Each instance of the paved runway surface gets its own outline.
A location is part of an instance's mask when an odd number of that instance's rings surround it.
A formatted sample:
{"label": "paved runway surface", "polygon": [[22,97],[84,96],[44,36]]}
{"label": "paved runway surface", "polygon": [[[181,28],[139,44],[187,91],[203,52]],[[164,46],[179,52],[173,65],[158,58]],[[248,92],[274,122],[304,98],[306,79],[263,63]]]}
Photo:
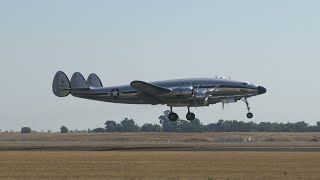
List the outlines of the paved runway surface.
{"label": "paved runway surface", "polygon": [[62,147],[53,147],[55,146],[49,147],[8,147],[2,146],[1,148],[0,146],[0,151],[263,151],[268,151],[291,152],[320,152],[320,147],[253,147],[243,147],[239,146],[231,147],[218,146],[212,147],[176,147],[172,146],[162,147],[151,147],[153,146],[147,147],[70,147],[66,146]]}

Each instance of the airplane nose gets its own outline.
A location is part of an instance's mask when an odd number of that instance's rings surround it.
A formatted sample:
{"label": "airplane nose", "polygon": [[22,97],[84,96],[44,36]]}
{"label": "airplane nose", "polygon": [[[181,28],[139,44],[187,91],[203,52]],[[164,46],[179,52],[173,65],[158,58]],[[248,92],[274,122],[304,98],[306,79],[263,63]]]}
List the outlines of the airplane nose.
{"label": "airplane nose", "polygon": [[262,87],[263,86],[258,86],[258,94],[265,94],[267,92],[266,88]]}

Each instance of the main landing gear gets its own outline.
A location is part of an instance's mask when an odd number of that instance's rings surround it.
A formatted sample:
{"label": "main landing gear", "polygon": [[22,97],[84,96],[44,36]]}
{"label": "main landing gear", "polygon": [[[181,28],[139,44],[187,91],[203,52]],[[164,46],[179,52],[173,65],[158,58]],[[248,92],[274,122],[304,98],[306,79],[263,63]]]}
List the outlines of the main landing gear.
{"label": "main landing gear", "polygon": [[172,108],[170,105],[170,111],[171,111],[168,116],[169,120],[172,121],[177,121],[179,117],[176,112],[175,114],[172,110]]}
{"label": "main landing gear", "polygon": [[247,117],[248,119],[252,119],[253,117],[253,113],[250,112],[250,108],[251,109],[249,105],[249,103],[247,99],[248,98],[243,98],[245,99],[242,99],[245,103],[247,107],[248,113],[247,112]]}
{"label": "main landing gear", "polygon": [[190,121],[193,121],[195,118],[195,114],[191,112],[190,111],[190,107],[188,107],[188,113],[186,115],[186,119]]}
{"label": "main landing gear", "polygon": [[[172,108],[170,105],[170,111],[171,111],[168,116],[168,119],[171,121],[177,121],[179,117],[177,114],[178,113],[174,113],[172,110]],[[188,107],[188,113],[186,115],[186,119],[190,121],[193,121],[195,118],[195,114],[191,112],[190,111],[190,107]]]}

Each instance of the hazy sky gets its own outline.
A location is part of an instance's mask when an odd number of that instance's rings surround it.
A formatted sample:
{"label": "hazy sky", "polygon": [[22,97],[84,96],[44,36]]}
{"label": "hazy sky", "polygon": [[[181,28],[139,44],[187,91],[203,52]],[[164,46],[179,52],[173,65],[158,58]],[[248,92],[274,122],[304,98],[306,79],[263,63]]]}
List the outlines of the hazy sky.
{"label": "hazy sky", "polygon": [[[143,1],[84,1],[76,0],[34,1],[0,0],[0,75],[1,79],[0,108],[0,130],[19,130],[23,125],[38,130],[58,130],[62,124],[72,129],[82,129],[100,127],[107,120],[121,121],[126,117],[132,118],[140,125],[147,123],[159,123],[158,116],[169,107],[164,106],[111,104],[80,99],[72,97],[60,98],[54,96],[51,89],[53,75],[59,70],[63,70],[70,78],[74,71],[79,71],[86,77],[93,72],[97,73],[105,86],[128,84],[133,80],[147,81],[194,77],[230,76],[236,80],[245,80],[269,89],[267,94],[250,99],[255,122],[267,121],[274,122],[295,122],[303,120],[312,124],[320,120],[319,98],[320,86],[319,80],[320,56],[320,1],[296,1],[292,0],[246,1],[189,1],[185,0]],[[220,119],[249,121],[246,117],[246,107],[244,103],[228,104],[223,112],[220,104],[191,110],[205,124],[216,122]],[[187,113],[187,108],[176,108],[175,110],[182,118]]]}

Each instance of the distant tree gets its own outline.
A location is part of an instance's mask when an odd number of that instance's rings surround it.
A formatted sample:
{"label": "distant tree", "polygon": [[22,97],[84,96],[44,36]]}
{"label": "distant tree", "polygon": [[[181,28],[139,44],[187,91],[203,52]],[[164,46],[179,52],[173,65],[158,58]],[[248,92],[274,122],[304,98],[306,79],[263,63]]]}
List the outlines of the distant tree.
{"label": "distant tree", "polygon": [[292,128],[288,127],[284,127],[281,131],[282,132],[293,132]]}
{"label": "distant tree", "polygon": [[205,126],[205,131],[208,132],[218,132],[219,130],[218,125],[215,123],[211,123]]}
{"label": "distant tree", "polygon": [[134,120],[132,119],[125,118],[122,122],[121,120],[120,127],[120,131],[123,132],[135,132],[139,131],[140,127],[139,126],[135,124]]}
{"label": "distant tree", "polygon": [[220,132],[223,131],[224,125],[224,123],[225,121],[221,119],[217,122],[216,126],[216,130]]}
{"label": "distant tree", "polygon": [[162,127],[162,130],[165,132],[180,132],[182,131],[180,127],[179,128],[180,120],[174,121],[170,121],[168,118],[168,116],[170,112],[169,110],[165,111],[164,111],[163,115],[159,116],[160,123]]}
{"label": "distant tree", "polygon": [[92,132],[95,133],[101,133],[106,132],[106,129],[104,128],[98,127],[100,128],[93,129]]}
{"label": "distant tree", "polygon": [[190,129],[190,125],[189,121],[185,120],[179,120],[177,123],[178,128],[177,129],[181,131],[179,132],[190,132],[193,130]]}
{"label": "distant tree", "polygon": [[69,133],[69,129],[65,126],[61,126],[60,131],[60,133]]}
{"label": "distant tree", "polygon": [[196,118],[192,121],[185,121],[181,120],[180,125],[180,129],[181,127],[182,132],[202,132],[204,131],[204,127],[200,121],[200,120]]}
{"label": "distant tree", "polygon": [[108,122],[107,120],[105,124],[106,132],[115,132],[119,130],[119,127],[120,125],[116,123],[116,122],[112,120],[108,120]]}
{"label": "distant tree", "polygon": [[148,123],[144,124],[141,128],[141,131],[144,132],[154,132],[154,125]]}
{"label": "distant tree", "polygon": [[22,127],[21,129],[21,133],[31,133],[32,131],[30,127]]}
{"label": "distant tree", "polygon": [[320,121],[318,121],[317,124],[318,127],[320,127]]}
{"label": "distant tree", "polygon": [[161,132],[161,126],[156,124],[152,125],[154,124],[145,123],[147,124],[145,124],[141,127],[140,131],[145,132]]}
{"label": "distant tree", "polygon": [[308,124],[303,121],[299,122],[298,122],[294,124],[294,128],[295,132],[306,132],[308,128]]}
{"label": "distant tree", "polygon": [[154,132],[161,132],[162,130],[161,126],[157,124],[155,124],[154,127]]}

